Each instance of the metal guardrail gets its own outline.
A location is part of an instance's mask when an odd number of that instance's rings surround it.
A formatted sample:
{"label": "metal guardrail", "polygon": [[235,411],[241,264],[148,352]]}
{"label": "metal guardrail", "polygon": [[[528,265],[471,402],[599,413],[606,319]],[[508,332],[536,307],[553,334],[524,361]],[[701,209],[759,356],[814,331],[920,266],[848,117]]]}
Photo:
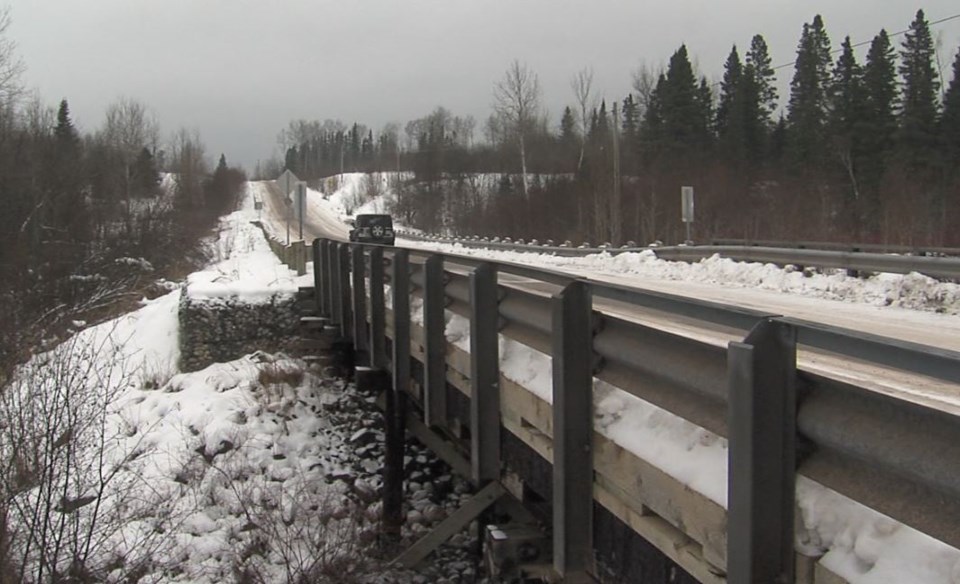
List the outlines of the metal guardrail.
{"label": "metal guardrail", "polygon": [[[402,237],[415,240],[460,244],[464,246],[526,252],[548,253],[559,256],[578,257],[601,253],[618,254],[622,253],[648,251],[655,253],[658,258],[674,261],[696,262],[716,255],[737,261],[771,263],[782,266],[789,265],[842,269],[864,273],[883,272],[903,274],[915,272],[939,279],[960,280],[960,257],[944,257],[920,255],[897,255],[878,252],[883,247],[861,246],[849,250],[840,245],[835,249],[811,249],[750,245],[707,245],[632,247],[592,246],[583,245],[579,247],[522,242],[463,238],[449,238],[403,233]],[[956,256],[959,251],[948,248],[935,248],[924,251],[931,253],[941,253]],[[913,248],[905,248],[907,253]]]}
{"label": "metal guardrail", "polygon": [[960,248],[879,244],[849,243],[842,243],[815,241],[788,241],[718,238],[710,240],[709,245],[765,247],[847,252],[860,252],[922,256],[945,256],[960,257]]}
{"label": "metal guardrail", "polygon": [[[593,463],[587,445],[593,430],[591,378],[596,377],[729,439],[726,571],[729,582],[793,581],[795,478],[800,473],[955,547],[960,547],[960,477],[955,468],[960,456],[960,416],[797,368],[797,345],[847,356],[883,370],[895,369],[960,384],[960,353],[728,306],[614,286],[527,267],[430,252],[316,240],[313,249],[319,311],[340,326],[343,335],[356,341],[368,334],[372,366],[392,369],[396,387],[406,388],[410,350],[408,289],[424,298],[425,372],[423,407],[430,424],[441,427],[446,423],[444,309],[468,317],[471,323],[471,456],[474,479],[481,482],[497,478],[500,466],[497,333],[503,333],[553,357],[553,457],[555,569],[561,574],[584,570],[589,548],[592,473],[581,470]],[[612,300],[740,332],[742,339],[720,347],[598,311],[597,299]],[[391,359],[383,354],[385,261],[390,261],[392,287],[395,330]],[[510,276],[536,281],[537,291],[524,290]],[[355,317],[367,311],[359,296],[370,300],[370,320]]]}
{"label": "metal guardrail", "polygon": [[295,241],[287,245],[279,241],[270,234],[264,226],[262,222],[257,221],[253,223],[260,228],[273,254],[283,263],[292,269],[296,271],[298,275],[302,275],[306,273],[306,267],[308,252],[307,243],[302,240]]}

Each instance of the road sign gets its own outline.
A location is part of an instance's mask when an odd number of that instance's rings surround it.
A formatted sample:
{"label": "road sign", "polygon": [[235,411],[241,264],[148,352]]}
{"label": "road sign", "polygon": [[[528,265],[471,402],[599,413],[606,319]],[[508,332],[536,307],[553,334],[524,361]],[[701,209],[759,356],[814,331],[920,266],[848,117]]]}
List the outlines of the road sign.
{"label": "road sign", "polygon": [[693,244],[691,233],[691,225],[694,220],[694,188],[691,186],[681,186],[682,204],[682,220],[686,227],[686,239],[685,243],[689,245]]}
{"label": "road sign", "polygon": [[691,186],[681,186],[682,202],[682,221],[686,223],[690,223],[694,221],[694,188]]}
{"label": "road sign", "polygon": [[300,182],[296,175],[287,168],[276,180],[282,191],[285,196],[289,196],[294,190],[298,182]]}

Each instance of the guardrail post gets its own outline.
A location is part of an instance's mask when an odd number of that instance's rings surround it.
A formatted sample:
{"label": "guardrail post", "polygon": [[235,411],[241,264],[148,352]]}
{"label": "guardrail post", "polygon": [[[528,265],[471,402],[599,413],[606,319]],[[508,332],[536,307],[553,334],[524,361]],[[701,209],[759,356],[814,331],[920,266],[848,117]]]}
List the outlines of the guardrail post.
{"label": "guardrail post", "polygon": [[426,426],[446,427],[446,372],[445,303],[443,257],[439,255],[432,255],[426,261],[424,267],[425,284],[423,308],[425,331],[425,365],[424,412]]}
{"label": "guardrail post", "polygon": [[392,390],[387,391],[385,417],[386,425],[383,497],[383,527],[388,538],[398,541],[403,523],[403,484],[404,470],[406,394],[409,385],[410,367],[410,306],[408,250],[398,249],[394,253],[392,266],[391,281],[394,321],[392,361]]}
{"label": "guardrail post", "polygon": [[354,243],[351,250],[352,260],[353,324],[354,350],[361,355],[365,355],[368,350],[367,320],[365,279],[366,273],[364,246]]}
{"label": "guardrail post", "polygon": [[383,251],[382,246],[372,246],[369,259],[370,281],[370,366],[375,369],[381,369],[386,367],[385,330],[385,313]]}
{"label": "guardrail post", "polygon": [[500,407],[499,384],[499,325],[497,271],[494,265],[483,262],[470,275],[470,308],[471,312],[470,327],[471,389],[470,416],[472,480],[479,485],[500,478]]}
{"label": "guardrail post", "polygon": [[304,275],[306,272],[305,267],[306,261],[305,242],[301,240],[293,243],[292,252],[293,250],[293,263],[292,268],[295,269],[298,275]]}
{"label": "guardrail post", "polygon": [[399,248],[394,251],[392,260],[391,279],[391,288],[393,305],[394,325],[392,360],[392,366],[394,386],[395,391],[404,393],[408,390],[410,375],[410,292],[409,252],[405,249]]}
{"label": "guardrail post", "polygon": [[311,249],[314,271],[314,295],[316,312],[318,316],[326,316],[324,300],[323,263],[322,242],[320,238],[315,238],[312,243]]}
{"label": "guardrail post", "polygon": [[329,241],[327,246],[329,291],[331,324],[335,326],[340,326],[341,310],[341,284],[339,276],[340,272],[340,257],[337,251],[338,247],[338,243],[333,241]]}
{"label": "guardrail post", "polygon": [[557,573],[566,579],[584,576],[592,564],[593,456],[592,327],[592,296],[585,282],[572,282],[552,298],[553,345],[552,350],[553,376],[553,565]]}
{"label": "guardrail post", "polygon": [[338,266],[339,300],[340,315],[339,320],[341,337],[350,338],[351,310],[350,269],[349,243],[339,243],[337,251],[338,259]]}
{"label": "guardrail post", "polygon": [[794,538],[796,443],[796,330],[787,324],[767,319],[758,323],[743,342],[731,342],[728,349],[729,427],[728,452],[728,525],[727,578],[729,582],[794,582]]}

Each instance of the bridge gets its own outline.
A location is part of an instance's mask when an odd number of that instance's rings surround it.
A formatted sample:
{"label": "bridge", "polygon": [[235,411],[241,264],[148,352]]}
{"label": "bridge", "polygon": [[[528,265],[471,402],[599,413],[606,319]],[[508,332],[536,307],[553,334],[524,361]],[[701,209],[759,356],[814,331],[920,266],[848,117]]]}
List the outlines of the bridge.
{"label": "bridge", "polygon": [[[316,239],[313,246],[315,319],[354,355],[359,380],[381,379],[388,426],[388,458],[402,461],[403,430],[411,431],[474,481],[479,490],[472,512],[458,518],[458,528],[505,494],[549,512],[551,574],[567,581],[602,579],[604,568],[624,575],[651,565],[681,568],[688,582],[838,582],[837,576],[793,549],[797,480],[810,479],[948,543],[960,546],[960,482],[949,467],[960,453],[960,418],[945,403],[878,391],[871,378],[897,379],[905,388],[922,380],[924,388],[954,393],[960,376],[957,353],[773,314],[588,281],[558,272],[429,252]],[[726,506],[697,491],[597,428],[595,408],[600,383],[639,398],[728,441],[725,482]],[[500,336],[552,359],[550,393],[521,384],[500,370]],[[399,483],[386,481],[385,513],[397,513]],[[405,561],[427,552],[444,536],[442,532],[407,553]],[[625,559],[615,534],[628,533],[634,550]],[[469,329],[469,342],[451,342],[451,327]],[[637,318],[637,310],[657,319]]]}

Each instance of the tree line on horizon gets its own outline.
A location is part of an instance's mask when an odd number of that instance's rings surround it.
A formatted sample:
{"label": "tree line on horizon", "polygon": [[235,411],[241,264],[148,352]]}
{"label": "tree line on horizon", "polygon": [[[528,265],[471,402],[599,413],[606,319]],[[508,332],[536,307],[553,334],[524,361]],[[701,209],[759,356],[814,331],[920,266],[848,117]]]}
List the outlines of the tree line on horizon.
{"label": "tree line on horizon", "polygon": [[[896,48],[894,38],[883,29],[871,40],[862,64],[848,36],[835,51],[820,15],[802,26],[788,94],[782,104],[764,36],[754,35],[744,53],[734,44],[725,61],[722,79],[714,85],[697,73],[683,44],[660,71],[645,66],[634,72],[632,93],[612,102],[596,98],[591,70],[578,71],[570,82],[576,102],[565,108],[556,128],[546,118],[536,73],[515,60],[494,88],[494,108],[478,140],[476,119],[457,116],[442,107],[405,125],[389,124],[377,133],[360,123],[294,121],[280,134],[285,166],[307,180],[348,172],[401,171],[414,177],[397,183],[397,214],[414,227],[454,233],[618,243],[684,240],[680,211],[680,186],[696,188],[695,239],[730,238],[874,242],[922,246],[960,246],[960,49],[953,59],[949,83],[942,79],[929,23],[920,9]],[[502,177],[492,193],[480,191],[474,176],[480,173],[498,173]]]}

